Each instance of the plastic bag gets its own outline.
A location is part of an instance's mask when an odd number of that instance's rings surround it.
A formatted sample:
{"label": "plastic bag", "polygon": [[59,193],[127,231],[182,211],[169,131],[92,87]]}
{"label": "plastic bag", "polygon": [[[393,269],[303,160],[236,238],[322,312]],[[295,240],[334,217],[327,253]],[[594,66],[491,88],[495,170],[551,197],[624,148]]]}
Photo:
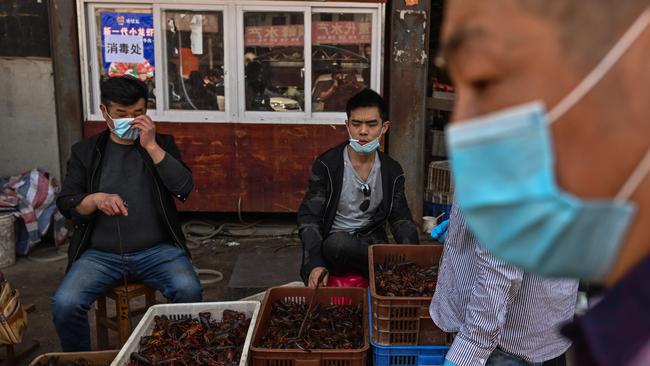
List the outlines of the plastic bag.
{"label": "plastic bag", "polygon": [[4,281],[0,285],[0,344],[15,344],[21,341],[25,330],[27,326],[27,315],[21,302],[20,297],[20,292],[16,289],[12,290],[8,282]]}

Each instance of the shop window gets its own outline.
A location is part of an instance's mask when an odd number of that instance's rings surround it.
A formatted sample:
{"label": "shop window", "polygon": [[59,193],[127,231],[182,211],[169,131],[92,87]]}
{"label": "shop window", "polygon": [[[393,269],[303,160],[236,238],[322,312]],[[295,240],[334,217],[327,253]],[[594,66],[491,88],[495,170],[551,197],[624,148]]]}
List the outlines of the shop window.
{"label": "shop window", "polygon": [[277,13],[273,12],[244,12],[244,94],[246,111],[291,112],[302,112],[304,108],[304,16],[297,17],[288,12]]}
{"label": "shop window", "polygon": [[216,0],[212,3],[183,0],[148,0],[144,3],[79,0],[82,17],[80,25],[81,55],[85,71],[82,75],[84,103],[88,120],[100,120],[99,104],[100,82],[108,76],[129,75],[143,80],[149,87],[148,113],[160,121],[183,122],[342,123],[345,119],[345,102],[355,92],[367,87],[380,91],[381,10],[383,5],[364,2],[340,4],[317,2],[287,3],[261,0],[250,6],[234,0]]}
{"label": "shop window", "polygon": [[372,45],[372,14],[357,14],[320,13],[312,15],[312,112],[344,112],[347,100],[355,94],[363,89],[371,86]]}
{"label": "shop window", "polygon": [[164,44],[166,67],[165,79],[166,83],[165,104],[166,109],[177,110],[224,111],[226,103],[225,86],[223,15],[223,11],[204,11],[164,10],[163,15]]}

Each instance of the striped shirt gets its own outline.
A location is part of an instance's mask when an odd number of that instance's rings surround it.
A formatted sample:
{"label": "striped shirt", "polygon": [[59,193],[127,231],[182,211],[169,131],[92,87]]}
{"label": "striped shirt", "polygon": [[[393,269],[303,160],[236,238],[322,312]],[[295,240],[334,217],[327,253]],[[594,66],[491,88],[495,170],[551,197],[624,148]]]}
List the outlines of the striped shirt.
{"label": "striped shirt", "polygon": [[449,229],[440,266],[437,288],[430,307],[430,314],[435,323],[444,331],[458,333],[446,357],[450,361],[459,366],[483,365],[497,347],[528,362],[541,362],[555,358],[566,351],[571,343],[559,334],[560,326],[572,320],[575,308],[578,284],[577,280],[543,278],[529,274],[498,260],[483,249],[468,228],[458,208],[454,205],[452,209]]}

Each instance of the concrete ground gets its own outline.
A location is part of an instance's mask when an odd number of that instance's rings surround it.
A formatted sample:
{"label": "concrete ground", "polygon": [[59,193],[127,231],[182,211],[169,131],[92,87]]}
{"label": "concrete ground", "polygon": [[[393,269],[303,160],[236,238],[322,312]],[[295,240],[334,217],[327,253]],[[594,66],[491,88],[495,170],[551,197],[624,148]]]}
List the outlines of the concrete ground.
{"label": "concrete ground", "polygon": [[[266,216],[250,218],[246,218],[247,222],[258,222],[257,226],[245,227],[237,225],[232,231],[237,237],[219,235],[202,243],[200,247],[192,250],[193,263],[197,268],[214,269],[223,273],[224,279],[217,283],[204,285],[204,301],[226,301],[237,300],[264,290],[252,284],[251,287],[241,287],[241,282],[237,288],[228,287],[239,255],[253,256],[257,254],[271,258],[278,256],[284,257],[284,268],[288,259],[294,267],[279,276],[278,281],[288,282],[299,279],[298,273],[301,257],[300,244],[295,233],[295,217],[281,215],[273,217]],[[13,287],[20,290],[23,303],[35,305],[35,311],[29,315],[29,323],[23,343],[33,339],[40,342],[40,347],[29,355],[26,359],[17,365],[28,365],[32,359],[43,353],[60,351],[60,345],[51,319],[50,298],[64,276],[66,260],[49,263],[36,262],[25,257],[19,257],[15,265],[1,270]],[[51,244],[45,243],[36,247],[29,255],[39,258],[55,256],[57,253]],[[183,215],[184,221],[195,219],[224,220],[217,215],[194,215]],[[94,309],[89,314],[93,343],[95,347]],[[237,217],[227,217],[229,223],[237,223]],[[163,296],[157,293],[157,301],[164,302]],[[4,358],[4,352],[0,350],[0,358]],[[255,273],[246,275],[250,279]]]}
{"label": "concrete ground", "polygon": [[[298,271],[301,259],[300,243],[295,232],[295,215],[282,215],[245,217],[246,222],[258,224],[244,226],[237,224],[239,218],[235,215],[230,216],[211,214],[182,214],[183,222],[191,220],[225,221],[229,223],[231,236],[219,235],[202,242],[198,248],[192,249],[193,263],[197,268],[214,269],[223,273],[223,280],[217,283],[204,285],[204,301],[228,301],[237,300],[263,291],[266,287],[299,280]],[[41,345],[16,366],[27,366],[34,358],[43,353],[60,351],[60,346],[51,319],[50,298],[64,276],[66,260],[49,263],[38,262],[21,256],[13,266],[1,270],[13,287],[20,290],[23,304],[35,304],[35,311],[29,315],[29,323],[23,343],[36,339]],[[51,244],[43,243],[35,248],[30,255],[37,258],[50,257],[58,254]],[[89,314],[93,347],[95,349],[96,335],[93,309]],[[264,263],[252,265],[244,262],[251,258],[264,259]],[[157,292],[157,301],[164,302],[164,298]],[[426,242],[431,239],[421,236],[421,242]],[[135,301],[134,306],[142,305],[144,301]],[[4,358],[4,351],[0,351],[0,359]]]}

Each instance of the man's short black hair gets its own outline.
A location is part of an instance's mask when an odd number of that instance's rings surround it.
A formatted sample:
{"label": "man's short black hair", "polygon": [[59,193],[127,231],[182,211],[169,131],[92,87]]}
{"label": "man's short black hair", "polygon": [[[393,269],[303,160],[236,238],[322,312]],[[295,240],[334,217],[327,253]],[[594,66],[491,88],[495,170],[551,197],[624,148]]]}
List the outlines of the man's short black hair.
{"label": "man's short black hair", "polygon": [[106,79],[101,85],[101,103],[108,108],[112,102],[127,106],[133,105],[141,99],[144,99],[146,104],[148,97],[148,88],[146,84],[139,79],[129,76],[118,76]]}
{"label": "man's short black hair", "polygon": [[348,119],[349,119],[353,110],[358,108],[367,107],[377,107],[379,111],[382,122],[388,121],[388,111],[387,106],[385,101],[379,94],[372,90],[367,88],[356,94],[348,100],[346,107],[346,111]]}

